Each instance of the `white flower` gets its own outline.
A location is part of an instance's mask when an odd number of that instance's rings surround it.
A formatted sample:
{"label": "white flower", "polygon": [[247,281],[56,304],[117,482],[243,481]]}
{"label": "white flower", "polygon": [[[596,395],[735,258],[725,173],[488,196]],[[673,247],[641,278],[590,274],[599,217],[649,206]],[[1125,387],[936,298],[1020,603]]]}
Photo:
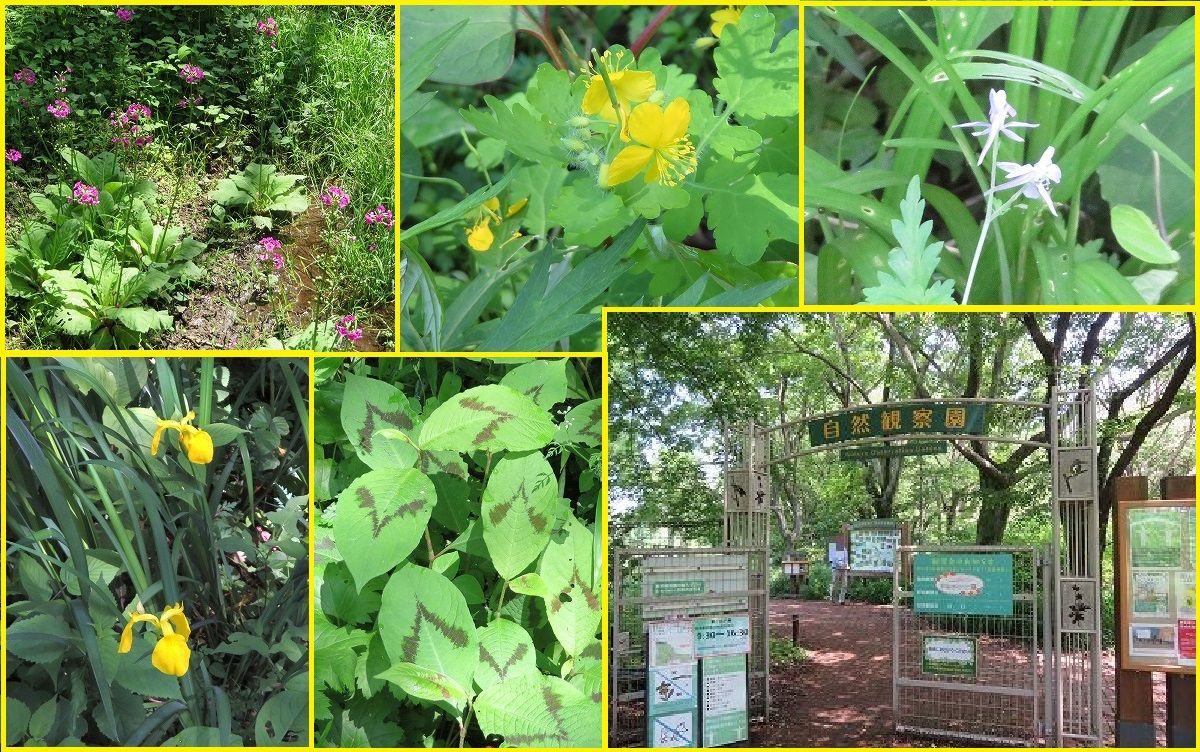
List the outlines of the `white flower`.
{"label": "white flower", "polygon": [[1052,161],[1055,151],[1054,147],[1048,147],[1037,163],[1032,165],[1009,162],[997,162],[997,167],[1005,171],[1007,180],[989,191],[988,194],[1020,186],[1022,195],[1031,198],[1041,198],[1053,214],[1057,216],[1054,204],[1048,190],[1050,183],[1059,183],[1062,177],[1060,168]]}
{"label": "white flower", "polygon": [[953,126],[957,128],[977,128],[981,129],[972,133],[973,137],[986,135],[986,140],[980,154],[977,164],[982,165],[984,158],[996,142],[997,136],[1001,134],[1016,142],[1023,142],[1023,138],[1010,129],[1016,127],[1037,127],[1037,124],[1016,121],[1008,122],[1007,118],[1016,116],[1016,111],[1007,101],[1006,91],[992,89],[989,93],[990,108],[989,113],[989,122],[970,122]]}

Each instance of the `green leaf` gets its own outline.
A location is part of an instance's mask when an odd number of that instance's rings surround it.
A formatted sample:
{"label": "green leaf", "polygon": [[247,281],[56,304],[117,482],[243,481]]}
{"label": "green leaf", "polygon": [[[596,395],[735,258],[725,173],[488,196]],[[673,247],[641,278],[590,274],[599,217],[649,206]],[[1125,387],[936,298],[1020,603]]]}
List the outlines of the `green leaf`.
{"label": "green leaf", "polygon": [[558,134],[557,127],[544,117],[527,106],[517,102],[508,104],[488,94],[483,100],[488,110],[482,111],[472,107],[461,111],[462,118],[484,136],[489,136],[503,142],[511,153],[524,159],[547,164],[564,164],[568,162],[569,155]]}
{"label": "green leaf", "polygon": [[592,532],[575,518],[570,517],[563,531],[557,534],[548,545],[540,563],[539,572],[551,595],[546,600],[550,623],[556,637],[568,654],[577,656],[595,641],[601,618],[600,602],[595,582],[594,551],[595,542]]}
{"label": "green leaf", "polygon": [[505,450],[515,452],[539,449],[547,445],[554,436],[555,428],[548,413],[527,397],[506,386],[500,385],[485,385],[466,390],[436,408],[421,427],[418,444],[425,450],[451,450],[460,452]]}
{"label": "green leaf", "polygon": [[560,678],[540,675],[528,675],[512,678],[489,687],[480,693],[474,703],[481,729],[485,735],[497,734],[503,737],[507,746],[536,748],[555,747],[600,747],[600,705],[587,697],[581,691]]}
{"label": "green leaf", "polygon": [[734,160],[720,159],[703,172],[703,184],[699,186],[707,195],[705,205],[708,212],[708,222],[714,233],[719,251],[730,254],[741,264],[750,265],[760,261],[769,243],[775,240],[797,243],[799,239],[799,189],[796,175],[755,174],[751,171],[754,155],[747,155]]}
{"label": "green leaf", "polygon": [[789,117],[798,115],[799,59],[799,36],[796,30],[789,32],[776,44],[776,19],[766,7],[750,6],[743,11],[738,23],[725,26],[713,57],[718,72],[713,84],[721,98],[729,104],[731,112],[737,116],[758,119],[773,116]]}
{"label": "green leaf", "polygon": [[147,634],[135,638],[130,652],[123,654],[116,653],[114,675],[115,683],[139,696],[175,699],[182,699],[179,682],[173,677],[159,671],[152,665],[152,651],[157,642],[157,637]]}
{"label": "green leaf", "polygon": [[393,663],[411,663],[444,675],[464,687],[469,687],[479,662],[479,657],[474,623],[462,593],[446,578],[425,568],[410,564],[393,574],[384,590],[378,621],[378,627],[386,650]]}
{"label": "green leaf", "polygon": [[624,203],[619,196],[598,186],[595,181],[584,176],[568,182],[559,193],[550,210],[547,218],[548,222],[562,226],[567,243],[595,249],[633,222],[635,215]]}
{"label": "green leaf", "polygon": [[1179,261],[1180,255],[1164,241],[1151,219],[1143,212],[1129,205],[1116,205],[1111,208],[1111,226],[1113,233],[1123,249],[1135,257],[1150,264],[1161,265],[1172,264]]}
{"label": "green leaf", "polygon": [[507,580],[523,572],[541,553],[549,541],[554,524],[559,495],[553,469],[539,451],[521,455],[504,457],[495,464],[483,493],[481,513],[486,544],[496,571]]}
{"label": "green leaf", "polygon": [[909,183],[905,199],[900,202],[901,220],[892,220],[891,229],[899,245],[888,253],[888,265],[893,273],[879,271],[879,286],[864,289],[865,302],[873,304],[906,304],[953,305],[957,303],[952,296],[955,284],[950,280],[944,280],[931,284],[931,279],[938,266],[943,245],[940,240],[928,245],[933,225],[932,221],[921,222],[926,203],[920,198],[920,179],[915,175]]}
{"label": "green leaf", "polygon": [[474,677],[475,684],[482,690],[511,678],[538,674],[534,644],[528,632],[521,626],[505,619],[497,619],[477,630],[480,658],[480,662]]}
{"label": "green leaf", "polygon": [[383,583],[382,578],[370,581],[378,584],[360,589],[356,587],[347,567],[343,562],[335,562],[325,566],[318,590],[321,609],[326,615],[334,617],[340,621],[352,625],[370,623],[377,612],[380,604]]}
{"label": "green leaf", "polygon": [[256,745],[262,747],[297,746],[307,746],[307,694],[287,688],[269,697],[256,714],[254,725]]}
{"label": "green leaf", "polygon": [[17,745],[25,736],[32,713],[22,701],[13,697],[7,697],[6,702],[6,745],[10,747]]}
{"label": "green leaf", "polygon": [[202,427],[211,436],[214,448],[224,446],[233,442],[240,436],[244,435],[249,432],[242,427],[226,423],[212,423]]}
{"label": "green leaf", "polygon": [[[393,385],[374,379],[348,374],[341,409],[341,425],[358,455],[368,466],[380,469],[413,467],[417,460],[417,449],[405,437],[411,438],[417,416],[404,395]],[[384,429],[391,429],[397,433],[388,433]]]}
{"label": "green leaf", "polygon": [[535,572],[531,572],[519,576],[509,580],[508,585],[509,589],[517,593],[547,599],[551,597],[551,593],[543,578]]}
{"label": "green leaf", "polygon": [[73,644],[76,637],[68,622],[47,614],[39,614],[12,622],[5,631],[5,646],[8,652],[24,660],[36,663],[46,663],[63,657]]}
{"label": "green leaf", "polygon": [[443,49],[435,58],[438,62],[427,75],[430,80],[440,83],[472,85],[495,80],[503,76],[513,63],[515,36],[521,11],[515,6],[435,6],[405,7],[400,10],[401,64],[406,62],[403,51],[410,48],[419,52],[428,45],[435,43]]}
{"label": "green leaf", "polygon": [[372,578],[388,571],[405,560],[420,541],[436,503],[436,492],[433,484],[424,474],[414,469],[406,468],[397,470],[373,470],[359,477],[339,495],[337,514],[334,520],[334,539],[360,591]]}
{"label": "green leaf", "polygon": [[189,726],[171,738],[163,742],[161,746],[172,747],[205,747],[242,746],[242,738],[237,735],[230,735],[235,743],[223,742],[223,734],[220,728],[204,726]]}
{"label": "green leaf", "polygon": [[392,682],[407,694],[422,699],[437,702],[447,702],[457,707],[464,706],[468,698],[467,693],[457,681],[441,673],[412,663],[398,662],[388,669],[377,674],[377,678]]}
{"label": "green leaf", "polygon": [[358,648],[365,648],[371,636],[364,631],[347,627],[334,627],[319,609],[313,615],[314,623],[314,680],[317,689],[328,688],[337,692],[353,691],[354,685],[354,674]]}
{"label": "green leaf", "polygon": [[600,423],[602,408],[602,401],[598,399],[579,404],[567,412],[558,428],[554,440],[555,444],[581,444],[589,446],[600,446],[601,442]]}
{"label": "green leaf", "polygon": [[548,410],[565,399],[567,391],[566,370],[567,359],[539,359],[521,365],[506,374],[499,383],[508,386],[533,400],[539,407]]}

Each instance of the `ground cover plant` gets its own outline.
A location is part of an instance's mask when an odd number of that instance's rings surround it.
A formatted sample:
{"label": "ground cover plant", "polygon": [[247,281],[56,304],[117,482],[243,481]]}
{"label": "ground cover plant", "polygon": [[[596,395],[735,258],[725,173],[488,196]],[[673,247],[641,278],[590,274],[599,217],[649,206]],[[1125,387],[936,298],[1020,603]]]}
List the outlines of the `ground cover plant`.
{"label": "ground cover plant", "polygon": [[255,348],[376,349],[392,339],[394,326],[394,8],[387,7],[237,6],[36,7],[6,7],[6,332],[9,345],[25,349],[98,348],[246,349]]}
{"label": "ground cover plant", "polygon": [[56,359],[7,360],[6,481],[6,746],[306,746],[308,737],[307,369],[301,361],[242,359]]}
{"label": "ground cover plant", "polygon": [[798,296],[798,15],[795,8],[563,8],[496,7],[406,7],[401,9],[401,199],[402,348],[412,350],[464,351],[596,350],[600,305],[794,305]]}
{"label": "ground cover plant", "polygon": [[507,361],[412,358],[317,363],[315,503],[318,508],[315,589],[315,738],[317,746],[597,747],[601,738],[600,537],[595,528],[600,482],[600,373],[597,359]]}
{"label": "ground cover plant", "polygon": [[1121,7],[953,7],[805,9],[805,300],[819,303],[924,304],[1191,304],[1194,296],[1194,15],[1191,8]]}

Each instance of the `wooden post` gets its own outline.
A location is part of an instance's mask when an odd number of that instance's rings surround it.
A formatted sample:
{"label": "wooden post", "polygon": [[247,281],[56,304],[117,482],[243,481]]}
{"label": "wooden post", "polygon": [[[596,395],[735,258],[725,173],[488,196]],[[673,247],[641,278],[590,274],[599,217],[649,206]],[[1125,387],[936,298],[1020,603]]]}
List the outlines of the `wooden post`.
{"label": "wooden post", "polygon": [[[1166,677],[1167,685],[1167,746],[1196,748],[1196,687],[1194,675],[1168,673]],[[1196,495],[1196,476],[1186,477],[1165,477],[1161,482],[1161,498],[1166,499],[1193,499]]]}
{"label": "wooden post", "polygon": [[[1152,676],[1149,672],[1125,670],[1122,665],[1121,650],[1117,650],[1116,675],[1116,746],[1121,747],[1156,747]],[[1149,498],[1147,478],[1142,475],[1116,478],[1115,500],[1143,500]],[[1114,536],[1112,554],[1114,565],[1114,578],[1113,585],[1118,636],[1126,626],[1121,622],[1123,613],[1119,590],[1114,583],[1121,581],[1122,573],[1119,552],[1122,548],[1118,536],[1119,527],[1115,523],[1111,526]],[[1113,505],[1113,519],[1116,520],[1116,504]]]}

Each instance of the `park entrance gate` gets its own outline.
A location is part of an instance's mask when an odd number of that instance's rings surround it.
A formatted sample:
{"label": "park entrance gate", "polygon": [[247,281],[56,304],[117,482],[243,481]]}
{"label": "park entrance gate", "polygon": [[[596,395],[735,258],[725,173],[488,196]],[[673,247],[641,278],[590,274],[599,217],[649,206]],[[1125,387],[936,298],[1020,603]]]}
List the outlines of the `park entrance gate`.
{"label": "park entrance gate", "polygon": [[[941,442],[990,442],[1026,445],[1050,451],[1052,535],[1044,552],[1027,548],[983,547],[956,551],[960,554],[1010,557],[1013,580],[1011,611],[1006,615],[964,615],[957,618],[922,612],[914,602],[914,572],[919,573],[921,557],[957,553],[911,546],[903,547],[894,582],[893,702],[896,728],[967,740],[1055,746],[1102,744],[1102,691],[1098,490],[1094,393],[1091,388],[1052,389],[1049,402],[970,398],[924,399],[856,407],[763,427],[750,421],[725,433],[725,477],[726,538],[769,542],[772,467],[818,452],[837,450],[851,458],[868,446],[884,444],[892,454],[919,453]],[[1022,410],[1041,416],[1047,428],[1033,439],[987,434],[988,410]],[[935,666],[928,655],[962,659],[967,639],[974,643],[974,678],[946,676],[949,665]],[[1004,720],[990,727],[973,722],[981,713]]]}

